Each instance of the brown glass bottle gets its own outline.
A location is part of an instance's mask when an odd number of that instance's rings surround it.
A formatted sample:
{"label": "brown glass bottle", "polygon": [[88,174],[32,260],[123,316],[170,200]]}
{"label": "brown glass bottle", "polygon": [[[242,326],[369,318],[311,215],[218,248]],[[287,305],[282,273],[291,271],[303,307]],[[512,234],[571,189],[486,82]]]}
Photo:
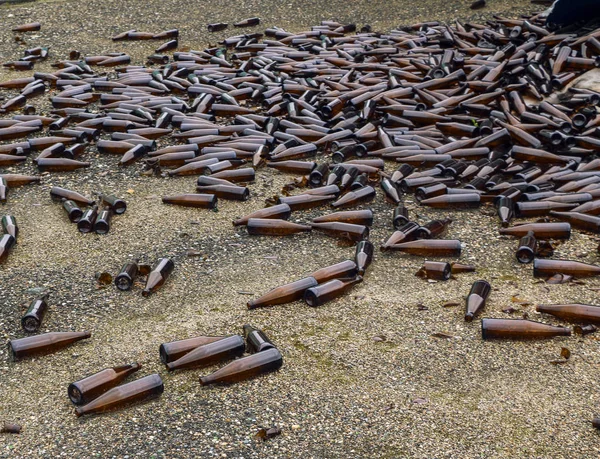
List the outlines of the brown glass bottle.
{"label": "brown glass bottle", "polygon": [[26,332],[31,333],[37,331],[40,327],[48,308],[47,301],[49,294],[46,294],[37,298],[31,302],[29,307],[24,316],[22,317],[21,322],[22,327]]}
{"label": "brown glass bottle", "polygon": [[26,185],[34,183],[38,183],[42,180],[40,176],[31,176],[19,174],[0,174],[0,178],[4,179],[6,186],[13,188],[13,187],[17,187]]}
{"label": "brown glass bottle", "polygon": [[87,332],[52,332],[14,340],[10,340],[8,344],[11,355],[14,360],[18,360],[24,358],[34,355],[51,353],[76,342],[91,337],[91,333]]}
{"label": "brown glass bottle", "polygon": [[469,294],[466,299],[466,306],[465,321],[471,322],[476,314],[482,310],[484,306],[491,290],[490,284],[484,280],[478,280],[473,283]]}
{"label": "brown glass bottle", "polygon": [[160,345],[159,350],[161,361],[165,364],[175,361],[182,357],[189,352],[198,347],[226,338],[226,336],[199,336],[197,337],[164,343]]}
{"label": "brown glass bottle", "polygon": [[410,221],[409,216],[408,209],[404,205],[400,205],[394,209],[393,218],[393,223],[394,229],[398,230],[402,226]]}
{"label": "brown glass bottle", "polygon": [[445,281],[449,279],[451,275],[451,267],[449,263],[445,262],[439,262],[425,261],[422,267],[417,273],[416,276],[423,277],[429,279],[440,280]]}
{"label": "brown glass bottle", "polygon": [[357,268],[358,273],[360,276],[364,276],[365,272],[372,262],[373,258],[374,251],[374,247],[372,243],[365,240],[363,240],[358,242],[356,246],[355,253],[355,261]]}
{"label": "brown glass bottle", "polygon": [[461,244],[459,240],[430,239],[430,240],[423,239],[409,242],[406,242],[389,246],[389,250],[401,251],[410,255],[425,256],[460,256],[461,250]]}
{"label": "brown glass bottle", "polygon": [[259,352],[237,360],[228,364],[222,368],[211,374],[200,378],[200,383],[204,386],[211,384],[229,384],[252,378],[258,375],[278,370],[283,365],[283,359],[279,350],[275,348],[271,348],[262,352]]}
{"label": "brown glass bottle", "polygon": [[329,235],[353,241],[360,241],[368,238],[369,234],[369,229],[367,226],[338,222],[330,222],[326,223],[311,223],[312,228],[322,231]]}
{"label": "brown glass bottle", "polygon": [[577,212],[566,212],[550,211],[549,215],[562,221],[568,222],[574,227],[583,230],[589,231],[595,233],[600,233],[600,217],[598,217]]}
{"label": "brown glass bottle", "polygon": [[112,216],[112,211],[110,208],[106,208],[99,212],[94,222],[94,226],[93,227],[94,231],[98,234],[107,234],[110,229],[110,223]]}
{"label": "brown glass bottle", "polygon": [[534,273],[533,271],[535,277],[549,277],[555,274],[564,274],[576,277],[588,277],[600,275],[600,267],[585,263],[568,260],[562,260],[542,259],[536,258],[533,263]]}
{"label": "brown glass bottle", "polygon": [[308,232],[312,230],[311,226],[298,224],[279,219],[272,219],[252,218],[247,221],[247,230],[249,234],[254,235],[283,236],[296,234],[302,232]]}
{"label": "brown glass bottle", "polygon": [[99,197],[102,203],[109,207],[115,214],[119,215],[123,214],[126,210],[127,206],[126,202],[122,199],[120,199],[113,195],[100,194]]}
{"label": "brown glass bottle", "polygon": [[315,223],[326,223],[333,222],[350,223],[360,225],[371,226],[373,222],[373,213],[369,208],[364,210],[350,211],[344,211],[336,212],[318,217],[312,220]]}
{"label": "brown glass bottle", "polygon": [[77,223],[78,230],[82,233],[88,233],[92,231],[97,215],[97,210],[98,212],[97,206],[93,206],[93,207],[85,211],[82,216]]}
{"label": "brown glass bottle", "polygon": [[376,193],[375,189],[371,186],[366,186],[355,191],[348,192],[336,201],[332,203],[332,206],[338,208],[343,208],[356,206],[360,204],[365,203],[372,201],[375,197]]}
{"label": "brown glass bottle", "polygon": [[533,321],[521,319],[493,319],[487,318],[482,320],[481,324],[482,330],[482,337],[484,340],[495,339],[539,339],[552,338],[558,336],[571,336],[571,331],[569,328],[553,326]]}
{"label": "brown glass bottle", "polygon": [[0,177],[0,203],[6,203],[7,201],[8,186],[6,180],[2,177]]}
{"label": "brown glass bottle", "polygon": [[479,207],[481,203],[481,198],[479,194],[475,193],[462,193],[460,194],[447,194],[422,200],[420,204],[436,208],[472,208]]}
{"label": "brown glass bottle", "polygon": [[323,283],[335,278],[355,277],[357,273],[357,266],[355,262],[351,260],[346,260],[339,263],[319,269],[311,274],[310,277],[314,278],[319,283]]}
{"label": "brown glass bottle", "polygon": [[416,239],[416,230],[421,227],[416,223],[410,221],[404,225],[394,232],[390,237],[380,248],[381,251],[392,250],[392,247],[396,244],[412,241]]}
{"label": "brown glass bottle", "polygon": [[119,290],[124,291],[130,290],[137,275],[139,270],[137,262],[129,262],[124,265],[118,275],[115,277],[114,282],[116,286]]}
{"label": "brown glass bottle", "polygon": [[211,177],[227,180],[234,182],[251,182],[255,180],[255,172],[253,168],[242,168],[236,169],[225,170],[215,173],[211,174]]}
{"label": "brown glass bottle", "polygon": [[146,297],[160,288],[171,274],[174,268],[174,264],[172,260],[168,258],[160,258],[153,269],[148,275],[145,287],[142,291],[142,295]]}
{"label": "brown glass bottle", "polygon": [[182,369],[186,369],[209,365],[222,361],[233,359],[240,356],[244,353],[246,347],[244,339],[238,335],[233,335],[198,347],[185,354],[177,360],[170,362],[166,364],[168,370],[171,371]]}
{"label": "brown glass bottle", "polygon": [[17,225],[15,217],[11,215],[4,215],[0,221],[4,233],[8,234],[14,237],[16,241],[18,235],[19,229]]}
{"label": "brown glass bottle", "polygon": [[210,194],[181,194],[179,195],[165,196],[161,199],[163,203],[177,205],[186,207],[190,207],[212,209],[216,207],[217,201],[217,196]]}
{"label": "brown glass bottle", "polygon": [[503,228],[499,229],[500,234],[518,237],[522,237],[530,231],[532,231],[537,238],[542,239],[570,239],[571,225],[568,223],[527,223],[507,228]]}
{"label": "brown glass bottle", "polygon": [[356,284],[362,282],[362,276],[356,276],[355,278],[343,279],[333,279],[329,281],[307,289],[304,294],[304,300],[309,306],[316,307],[341,296],[342,295]]}
{"label": "brown glass bottle", "polygon": [[451,273],[454,274],[466,273],[471,272],[475,272],[476,268],[475,267],[471,265],[467,265],[455,262],[450,263],[451,269]]}
{"label": "brown glass bottle", "polygon": [[418,239],[429,239],[438,237],[444,235],[447,231],[448,226],[452,223],[452,219],[446,218],[447,219],[434,220],[429,222],[424,225],[419,227],[416,231],[415,236]]}
{"label": "brown glass bottle", "polygon": [[111,389],[91,402],[83,406],[76,408],[75,413],[79,417],[85,414],[99,413],[115,408],[119,408],[134,402],[157,397],[163,393],[164,387],[161,377],[157,374],[153,374]]}
{"label": "brown glass bottle", "polygon": [[77,223],[83,215],[82,211],[74,201],[70,200],[63,200],[63,207],[67,213],[70,221],[73,223]]}
{"label": "brown glass bottle", "polygon": [[41,158],[37,160],[37,166],[40,171],[59,172],[66,172],[73,171],[78,169],[90,167],[90,163],[74,160],[63,158]]}
{"label": "brown glass bottle", "polygon": [[279,204],[274,206],[273,206],[262,209],[260,209],[234,221],[232,225],[237,226],[246,225],[251,218],[255,218],[266,219],[270,218],[274,219],[287,220],[291,214],[291,210],[289,204]]}
{"label": "brown glass bottle", "polygon": [[86,206],[90,206],[95,203],[93,200],[89,199],[77,192],[58,187],[52,187],[50,193],[53,200],[60,201],[64,198],[65,199],[73,201],[81,205]]}
{"label": "brown glass bottle", "polygon": [[583,304],[554,304],[550,305],[536,305],[536,311],[544,313],[550,314],[563,320],[576,323],[582,323],[586,324],[590,323],[595,324],[600,324],[600,306]]}
{"label": "brown glass bottle", "polygon": [[247,351],[250,353],[255,353],[264,351],[275,347],[274,345],[262,330],[256,328],[250,325],[246,324],[243,327],[244,335],[247,345]]}
{"label": "brown glass bottle", "polygon": [[10,251],[15,243],[15,239],[12,235],[6,234],[0,235],[0,262],[3,262],[7,257]]}
{"label": "brown glass bottle", "polygon": [[68,387],[68,395],[71,401],[76,405],[87,404],[101,395],[119,384],[123,381],[130,375],[136,372],[142,367],[138,362],[135,363],[108,368],[94,374],[72,383]]}
{"label": "brown glass bottle", "polygon": [[306,290],[317,285],[318,283],[314,277],[307,277],[294,282],[277,287],[266,294],[254,300],[249,301],[247,304],[248,309],[254,309],[260,307],[272,306],[296,301],[302,298]]}
{"label": "brown glass bottle", "polygon": [[214,185],[197,186],[196,190],[201,193],[215,195],[216,197],[228,200],[247,201],[250,196],[250,192],[248,188],[235,185],[214,184]]}
{"label": "brown glass bottle", "polygon": [[519,246],[516,252],[516,257],[518,262],[525,264],[531,263],[534,259],[536,255],[537,251],[537,240],[534,233],[530,230],[526,235],[522,237],[519,243]]}
{"label": "brown glass bottle", "polygon": [[323,205],[327,202],[337,198],[333,195],[319,195],[303,194],[299,195],[286,197],[278,197],[278,204],[287,204],[292,211],[309,209]]}

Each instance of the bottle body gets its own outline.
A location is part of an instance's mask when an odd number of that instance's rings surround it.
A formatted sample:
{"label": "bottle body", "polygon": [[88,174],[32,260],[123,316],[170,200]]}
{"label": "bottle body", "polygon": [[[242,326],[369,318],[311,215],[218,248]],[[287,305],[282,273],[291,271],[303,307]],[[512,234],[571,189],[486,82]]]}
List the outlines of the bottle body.
{"label": "bottle body", "polygon": [[22,327],[26,332],[31,333],[37,331],[40,327],[48,308],[47,302],[48,294],[47,294],[32,301],[27,311],[21,320]]}
{"label": "bottle body", "polygon": [[91,337],[91,333],[87,332],[52,332],[14,340],[10,340],[8,345],[13,359],[18,360],[33,355],[51,353],[76,342]]}
{"label": "bottle body", "polygon": [[148,275],[145,287],[142,292],[142,295],[146,297],[161,287],[170,275],[174,268],[174,264],[172,260],[168,258],[160,258],[152,271]]}
{"label": "bottle body", "polygon": [[465,321],[471,322],[476,314],[482,310],[489,295],[491,290],[490,284],[484,280],[476,280],[472,286],[469,294],[466,299],[466,304]]}
{"label": "bottle body", "polygon": [[159,352],[161,360],[165,365],[180,358],[197,347],[217,341],[227,337],[223,336],[200,336],[187,339],[169,342],[161,344],[159,348]]}
{"label": "bottle body", "polygon": [[79,405],[88,403],[110,389],[116,386],[131,374],[139,370],[142,366],[136,362],[132,364],[126,365],[106,369],[75,382],[71,383],[68,388],[68,396],[74,404]]}
{"label": "bottle body", "polygon": [[283,359],[279,350],[275,348],[271,348],[262,352],[259,352],[232,362],[222,368],[211,374],[200,378],[200,382],[203,386],[211,384],[229,384],[252,378],[258,375],[278,370],[283,365]]}
{"label": "bottle body", "polygon": [[176,360],[166,364],[168,370],[171,371],[209,365],[218,362],[235,358],[241,356],[244,352],[246,347],[244,339],[238,335],[234,335],[197,347]]}
{"label": "bottle body", "polygon": [[521,319],[482,319],[482,337],[484,340],[495,339],[541,339],[550,338],[558,336],[568,336],[572,333],[570,329],[563,327],[557,327],[533,321]]}

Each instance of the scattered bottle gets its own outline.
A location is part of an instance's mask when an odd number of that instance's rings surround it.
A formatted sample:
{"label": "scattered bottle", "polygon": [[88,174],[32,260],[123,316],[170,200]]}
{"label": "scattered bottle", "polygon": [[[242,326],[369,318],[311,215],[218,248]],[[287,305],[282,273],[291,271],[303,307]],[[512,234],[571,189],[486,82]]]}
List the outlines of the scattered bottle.
{"label": "scattered bottle", "polygon": [[171,274],[174,268],[174,264],[172,260],[168,258],[160,258],[153,269],[148,275],[145,287],[142,291],[142,295],[146,297],[160,288]]}
{"label": "scattered bottle", "polygon": [[240,356],[244,353],[246,346],[244,339],[238,335],[234,335],[200,346],[188,352],[178,359],[170,362],[166,364],[168,370],[171,371],[182,369],[186,369],[209,365],[225,360],[230,360]]}
{"label": "scattered bottle", "polygon": [[19,360],[34,355],[51,353],[76,342],[91,337],[91,333],[87,332],[52,332],[8,341],[9,348],[11,355],[14,360]]}
{"label": "scattered bottle", "polygon": [[200,378],[200,383],[204,386],[212,384],[229,384],[252,378],[253,377],[280,369],[283,363],[282,355],[278,349],[273,348],[238,359],[209,375]]}
{"label": "scattered bottle", "polygon": [[22,317],[21,322],[22,327],[26,332],[31,333],[38,331],[48,308],[47,301],[49,294],[46,294],[37,298],[31,302],[29,307],[24,316]]}
{"label": "scattered bottle", "polygon": [[471,322],[476,314],[482,310],[491,291],[491,286],[486,280],[476,280],[472,286],[469,294],[466,299],[466,306],[465,321]]}
{"label": "scattered bottle", "polygon": [[142,366],[138,363],[134,363],[105,369],[78,381],[71,383],[68,387],[68,396],[75,405],[87,404],[101,395],[119,384],[123,381],[130,375],[138,371]]}
{"label": "scattered bottle", "polygon": [[495,339],[542,339],[551,338],[559,336],[570,336],[572,331],[568,328],[553,326],[533,321],[521,319],[488,319],[482,319],[481,325],[482,329],[482,337],[484,340]]}
{"label": "scattered bottle", "polygon": [[256,328],[247,324],[243,326],[244,335],[247,345],[247,351],[250,353],[255,353],[264,351],[268,349],[275,348],[274,344],[270,340],[263,331]]}

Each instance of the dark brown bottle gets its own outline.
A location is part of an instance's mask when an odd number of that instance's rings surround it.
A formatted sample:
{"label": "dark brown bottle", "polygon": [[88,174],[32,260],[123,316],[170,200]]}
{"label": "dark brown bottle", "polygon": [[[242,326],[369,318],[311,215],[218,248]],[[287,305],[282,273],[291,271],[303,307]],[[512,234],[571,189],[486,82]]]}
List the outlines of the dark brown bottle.
{"label": "dark brown bottle", "polygon": [[255,172],[253,168],[242,168],[236,169],[225,170],[215,173],[211,174],[211,177],[227,180],[234,182],[251,182],[255,180]]}
{"label": "dark brown bottle", "polygon": [[448,226],[452,223],[452,219],[446,218],[447,219],[434,220],[429,222],[424,225],[419,227],[416,231],[415,237],[418,239],[429,239],[438,237],[444,235],[447,231]]}
{"label": "dark brown bottle", "polygon": [[440,280],[445,281],[449,279],[451,275],[451,267],[449,263],[445,262],[439,262],[425,261],[423,265],[417,273],[416,276],[423,277],[429,279]]}
{"label": "dark brown bottle", "polygon": [[249,301],[247,304],[248,309],[254,309],[260,307],[272,306],[282,304],[293,302],[303,298],[304,292],[309,288],[316,286],[318,283],[314,277],[307,277],[294,282],[277,287],[257,299]]}
{"label": "dark brown bottle", "polygon": [[124,213],[127,209],[127,205],[124,200],[120,199],[113,195],[100,194],[99,197],[102,203],[108,206],[115,214],[120,215]]}
{"label": "dark brown bottle", "polygon": [[116,286],[119,290],[124,291],[130,290],[137,275],[139,270],[137,262],[129,262],[124,265],[118,275],[115,277],[114,282]]}
{"label": "dark brown bottle", "polygon": [[73,160],[65,158],[41,158],[37,160],[37,166],[40,171],[59,172],[64,172],[73,171],[78,169],[90,167],[90,163]]}
{"label": "dark brown bottle", "polygon": [[175,361],[182,357],[189,352],[198,347],[226,338],[226,336],[201,336],[197,337],[164,343],[160,345],[159,350],[161,361],[165,364]]}
{"label": "dark brown bottle", "polygon": [[530,230],[526,235],[522,237],[519,243],[519,246],[516,252],[516,257],[518,262],[525,264],[531,263],[534,259],[537,253],[537,240],[534,233]]}
{"label": "dark brown bottle", "polygon": [[250,192],[248,188],[235,185],[214,184],[214,185],[197,186],[196,190],[201,193],[210,194],[217,196],[216,197],[228,200],[247,201],[250,196]]}
{"label": "dark brown bottle", "polygon": [[236,27],[250,27],[255,26],[260,24],[260,19],[257,17],[251,17],[253,18],[248,18],[241,21],[233,24],[235,28]]}
{"label": "dark brown bottle", "polygon": [[372,243],[365,240],[363,240],[358,242],[356,246],[355,255],[355,261],[357,268],[358,273],[360,276],[364,276],[365,272],[372,262],[373,258],[374,251],[374,247]]}
{"label": "dark brown bottle", "polygon": [[186,207],[190,207],[212,209],[216,207],[217,201],[217,196],[210,194],[179,194],[181,195],[165,196],[161,199],[163,203],[177,205]]}
{"label": "dark brown bottle", "polygon": [[207,26],[209,32],[215,32],[223,30],[227,28],[228,24],[226,23],[212,23]]}
{"label": "dark brown bottle", "polygon": [[42,180],[40,176],[31,176],[19,174],[0,174],[0,178],[4,179],[6,186],[11,187],[17,187],[27,185],[27,184],[38,183]]}
{"label": "dark brown bottle", "polygon": [[63,207],[67,213],[70,221],[73,223],[77,223],[81,218],[83,216],[83,212],[74,201],[70,200],[63,200]]}
{"label": "dark brown bottle", "polygon": [[247,223],[247,230],[249,234],[254,235],[283,236],[291,235],[303,232],[308,232],[312,230],[312,226],[298,224],[279,219],[250,218]]}
{"label": "dark brown bottle", "polygon": [[355,191],[348,192],[339,199],[332,204],[333,207],[340,208],[350,207],[369,202],[373,200],[376,196],[376,192],[374,188],[370,186],[366,186]]}
{"label": "dark brown bottle", "polygon": [[6,180],[2,177],[0,177],[0,203],[6,203],[7,199],[8,187]]}
{"label": "dark brown bottle", "polygon": [[344,211],[336,212],[318,217],[312,220],[313,223],[324,223],[335,222],[348,223],[360,225],[371,226],[373,223],[373,212],[369,209],[364,210],[350,211]]}
{"label": "dark brown bottle", "polygon": [[402,226],[410,221],[409,216],[408,209],[404,205],[400,205],[394,209],[393,218],[393,223],[394,229],[398,230]]}
{"label": "dark brown bottle", "polygon": [[500,234],[513,236],[522,237],[530,231],[532,231],[537,238],[542,239],[570,239],[571,225],[568,223],[527,223],[507,228],[502,228],[499,230]]}
{"label": "dark brown bottle", "polygon": [[307,289],[304,294],[304,301],[310,306],[317,307],[342,295],[356,284],[362,282],[362,276],[356,276],[355,278],[337,279],[333,279],[329,281]]}
{"label": "dark brown bottle", "polygon": [[243,355],[246,347],[244,339],[238,335],[233,335],[198,347],[185,354],[177,360],[170,362],[166,364],[168,370],[172,371],[180,369],[186,369],[209,365],[226,360],[230,360]]}
{"label": "dark brown bottle", "polygon": [[305,174],[310,174],[317,165],[313,162],[309,162],[292,160],[287,161],[267,162],[267,167],[276,169],[281,172],[300,174],[307,175]]}
{"label": "dark brown bottle", "polygon": [[77,223],[78,230],[82,233],[88,233],[92,231],[97,215],[97,206],[93,206],[93,207],[85,211],[82,216]]}
{"label": "dark brown bottle", "polygon": [[32,301],[27,311],[21,320],[22,327],[26,332],[31,333],[37,331],[40,327],[48,308],[47,301],[49,293],[39,297]]}
{"label": "dark brown bottle", "polygon": [[273,206],[262,209],[260,209],[234,221],[233,224],[235,226],[247,225],[249,219],[254,218],[266,219],[268,218],[284,220],[287,220],[291,214],[291,210],[289,204],[279,204],[274,206]]}
{"label": "dark brown bottle", "polygon": [[58,187],[52,187],[50,193],[53,200],[60,201],[64,198],[65,199],[73,201],[81,205],[86,206],[92,206],[95,202],[89,199],[77,192]]}
{"label": "dark brown bottle", "polygon": [[79,417],[85,414],[99,413],[115,408],[119,408],[134,402],[157,397],[163,393],[164,387],[161,377],[157,374],[153,374],[111,389],[91,402],[83,406],[76,408],[75,413]]}
{"label": "dark brown bottle", "polygon": [[312,228],[322,231],[331,236],[347,239],[354,241],[361,241],[368,238],[369,234],[369,229],[367,226],[348,223],[336,222],[330,222],[326,223],[311,223]]}
{"label": "dark brown bottle", "polygon": [[118,385],[130,375],[136,372],[142,367],[138,362],[135,363],[108,368],[75,382],[71,383],[68,387],[68,395],[71,401],[76,405],[87,404],[109,390]]}
{"label": "dark brown bottle", "polygon": [[287,204],[292,211],[309,209],[323,205],[327,202],[336,199],[336,195],[319,195],[303,194],[299,195],[286,197],[278,197],[278,204]]}
{"label": "dark brown bottle", "polygon": [[507,227],[514,216],[514,206],[513,201],[510,197],[502,196],[496,204],[497,213],[501,223],[502,227]]}
{"label": "dark brown bottle", "polygon": [[576,323],[585,323],[600,324],[600,306],[583,304],[555,304],[551,305],[536,305],[536,311],[550,314],[563,320]]}
{"label": "dark brown bottle", "polygon": [[459,240],[430,239],[430,240],[423,239],[414,241],[390,245],[389,250],[401,251],[411,255],[426,256],[460,256],[461,250],[461,244]]}
{"label": "dark brown bottle", "polygon": [[204,386],[211,384],[229,384],[252,378],[258,375],[278,370],[283,365],[283,359],[279,349],[273,348],[238,359],[228,364],[222,368],[211,374],[200,378],[200,383]]}
{"label": "dark brown bottle", "polygon": [[484,340],[495,339],[539,339],[552,338],[558,336],[571,336],[571,331],[569,328],[553,326],[533,321],[521,319],[493,319],[487,318],[482,320],[481,324],[482,330],[482,337]]}
{"label": "dark brown bottle", "polygon": [[340,278],[355,277],[357,273],[357,266],[355,262],[350,260],[346,260],[339,263],[319,269],[311,274],[310,277],[314,278],[318,283],[323,283],[335,278]]}
{"label": "dark brown bottle", "polygon": [[527,217],[546,216],[550,210],[563,211],[573,210],[578,205],[575,203],[564,203],[548,201],[526,201],[524,202],[517,202],[515,205],[515,210],[518,216],[523,218]]}
{"label": "dark brown bottle", "polygon": [[172,260],[168,258],[160,258],[153,269],[148,275],[145,287],[142,291],[142,295],[146,297],[160,288],[171,274],[174,268],[174,264]]}
{"label": "dark brown bottle", "polygon": [[585,263],[568,260],[562,260],[542,259],[536,258],[533,265],[535,277],[549,277],[558,274],[564,274],[576,277],[588,277],[600,275],[600,267]]}
{"label": "dark brown bottle", "polygon": [[422,200],[420,204],[436,208],[472,208],[479,207],[481,203],[481,198],[479,194],[475,193],[462,193],[460,194],[447,194]]}
{"label": "dark brown bottle", "polygon": [[86,339],[91,337],[91,333],[87,332],[52,332],[9,341],[8,345],[11,355],[14,360],[18,360],[32,355],[52,353],[62,348],[81,340]]}
{"label": "dark brown bottle", "polygon": [[417,223],[413,222],[408,222],[399,229],[393,233],[390,237],[380,248],[381,251],[392,250],[392,247],[396,244],[412,241],[416,239],[416,230],[421,227]]}
{"label": "dark brown bottle", "polygon": [[247,324],[243,326],[244,336],[246,340],[247,346],[247,351],[250,353],[255,353],[264,351],[275,347],[274,345],[262,330],[260,330],[250,325]]}
{"label": "dark brown bottle", "polygon": [[550,211],[549,215],[563,221],[569,222],[573,227],[583,230],[589,231],[598,234],[600,231],[600,217],[598,217],[577,212],[566,212]]}
{"label": "dark brown bottle", "polygon": [[15,239],[12,235],[6,234],[0,235],[0,262],[3,262],[7,257],[10,251],[15,243]]}
{"label": "dark brown bottle", "polygon": [[484,306],[491,290],[490,284],[484,280],[478,280],[473,283],[469,294],[466,299],[466,306],[465,321],[471,322],[476,314],[482,310]]}
{"label": "dark brown bottle", "polygon": [[394,182],[393,183],[390,179],[383,177],[380,183],[381,188],[384,192],[386,199],[396,205],[400,204],[402,200],[401,192],[396,186]]}
{"label": "dark brown bottle", "polygon": [[2,217],[1,221],[1,225],[5,233],[13,236],[16,240],[18,235],[19,229],[17,225],[15,217],[10,215],[7,215]]}
{"label": "dark brown bottle", "polygon": [[94,222],[94,227],[93,225],[94,231],[98,234],[107,234],[110,229],[110,221],[112,217],[112,211],[109,207],[99,212]]}
{"label": "dark brown bottle", "polygon": [[449,265],[451,265],[451,273],[454,274],[466,273],[471,272],[475,272],[476,268],[475,267],[471,265],[467,265],[455,262],[453,262]]}

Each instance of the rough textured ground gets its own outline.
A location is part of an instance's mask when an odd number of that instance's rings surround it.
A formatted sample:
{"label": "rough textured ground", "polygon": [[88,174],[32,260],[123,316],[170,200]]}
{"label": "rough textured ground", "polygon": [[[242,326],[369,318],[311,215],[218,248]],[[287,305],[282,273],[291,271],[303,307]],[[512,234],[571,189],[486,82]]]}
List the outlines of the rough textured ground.
{"label": "rough textured ground", "polygon": [[[553,287],[534,280],[531,266],[519,266],[514,257],[515,240],[497,236],[497,219],[487,210],[454,212],[449,236],[461,239],[465,245],[461,261],[476,264],[478,271],[444,283],[429,283],[414,276],[423,258],[379,253],[363,284],[341,299],[315,309],[299,303],[248,312],[244,302],[278,285],[304,276],[316,269],[352,256],[354,248],[317,233],[282,239],[254,238],[231,226],[231,220],[260,207],[291,178],[266,169],[259,172],[248,203],[221,201],[218,213],[161,205],[160,195],[194,190],[194,178],[143,177],[141,164],[119,170],[116,158],[86,154],[93,164],[87,171],[44,176],[42,184],[13,190],[0,212],[16,215],[21,231],[17,246],[0,270],[0,332],[2,340],[23,336],[18,322],[28,302],[41,287],[52,290],[44,331],[91,330],[93,338],[53,355],[12,363],[3,347],[0,353],[0,420],[23,424],[21,436],[1,435],[0,458],[81,457],[270,457],[552,458],[599,457],[600,443],[589,422],[600,402],[596,384],[600,376],[598,336],[575,337],[530,343],[481,341],[479,319],[467,325],[463,320],[463,299],[474,279],[485,278],[494,286],[484,316],[509,317],[502,310],[511,306],[549,324],[559,322],[534,312],[536,302],[597,302],[598,279]],[[34,20],[44,23],[42,31],[26,36],[27,45],[52,45],[52,58],[63,58],[71,48],[90,54],[108,50],[127,50],[139,64],[157,43],[113,43],[107,38],[126,29],[153,31],[179,27],[182,44],[200,48],[237,31],[231,29],[211,36],[205,32],[205,23],[261,16],[264,26],[278,25],[298,32],[323,19],[368,23],[380,31],[420,20],[469,18],[469,1],[280,2],[276,1],[207,2],[94,0],[37,2],[19,7],[0,7],[0,60],[18,58],[25,46],[15,43],[9,29],[14,25]],[[229,387],[201,387],[197,377],[218,367],[167,374],[158,357],[159,343],[196,335],[238,333],[245,322],[264,329],[285,355],[281,372]],[[166,390],[160,399],[125,410],[81,419],[76,418],[66,392],[67,384],[102,368],[133,361],[142,363],[141,376],[155,372],[162,374]],[[48,193],[53,184],[91,194],[97,191],[112,192],[128,199],[128,212],[115,218],[107,236],[80,235]],[[136,257],[150,262],[160,256],[173,256],[177,268],[162,290],[148,299],[141,298],[139,284],[132,292],[120,293],[112,286],[98,290],[93,274],[105,270],[115,274],[123,262]],[[597,263],[596,240],[575,231],[571,240],[558,247],[557,256]],[[391,234],[391,207],[379,196],[371,206],[377,215],[371,238],[377,245]],[[481,15],[497,12],[513,16],[530,8],[528,1],[491,1]],[[279,425],[283,435],[263,444],[252,439],[258,428]],[[422,222],[448,214],[419,208],[407,200],[412,213]],[[567,365],[550,365],[565,345],[573,354]],[[293,214],[299,222],[326,212],[326,208]],[[201,251],[201,257],[186,257],[187,248]],[[0,81],[16,76],[0,69]],[[437,331],[453,336],[449,339],[435,338]],[[17,170],[34,172],[30,164]],[[512,296],[531,304],[513,303]],[[443,307],[454,300],[459,306]]]}

